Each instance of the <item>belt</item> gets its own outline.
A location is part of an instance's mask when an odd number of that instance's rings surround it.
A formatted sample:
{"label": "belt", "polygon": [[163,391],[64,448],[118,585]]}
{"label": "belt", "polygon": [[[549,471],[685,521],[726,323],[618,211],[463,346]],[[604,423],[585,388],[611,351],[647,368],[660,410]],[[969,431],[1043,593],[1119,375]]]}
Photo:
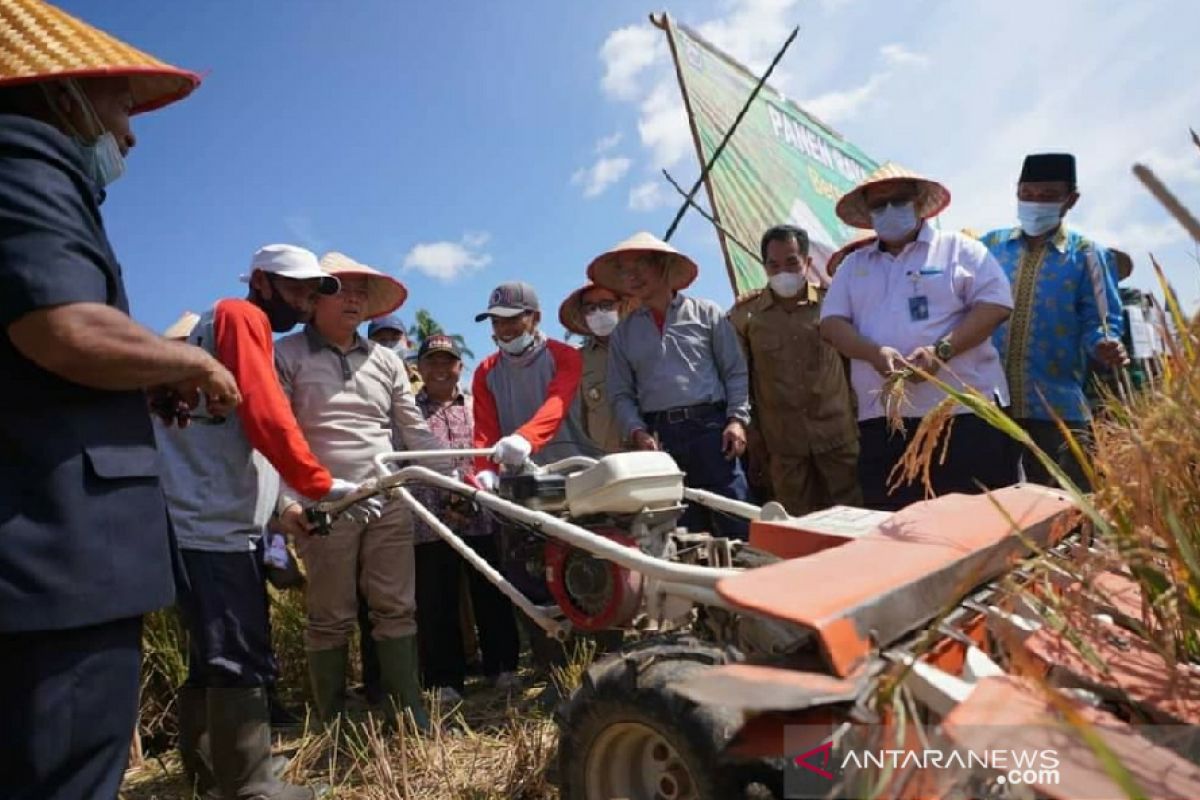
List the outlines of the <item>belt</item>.
{"label": "belt", "polygon": [[692,419],[707,417],[717,414],[724,414],[726,407],[725,403],[703,403],[689,406],[684,406],[652,412],[648,412],[644,415],[647,422],[652,425],[664,423],[673,424]]}

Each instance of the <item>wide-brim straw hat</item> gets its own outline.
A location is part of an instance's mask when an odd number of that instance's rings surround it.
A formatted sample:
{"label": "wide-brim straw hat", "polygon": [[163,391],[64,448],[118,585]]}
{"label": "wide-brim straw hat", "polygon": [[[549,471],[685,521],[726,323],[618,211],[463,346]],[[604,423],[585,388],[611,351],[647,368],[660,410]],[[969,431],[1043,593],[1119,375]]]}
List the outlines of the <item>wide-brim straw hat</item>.
{"label": "wide-brim straw hat", "polygon": [[595,288],[609,289],[618,295],[618,315],[623,318],[638,305],[637,300],[621,293],[595,283],[589,282],[570,293],[560,306],[559,311],[559,320],[565,329],[581,336],[590,336],[594,335],[587,325],[586,319],[582,307],[583,295],[589,290]]}
{"label": "wide-brim straw hat", "polygon": [[687,287],[698,277],[699,269],[695,262],[665,242],[646,232],[641,232],[615,246],[592,261],[587,270],[587,277],[594,283],[623,295],[625,291],[618,269],[620,255],[624,253],[663,253],[667,255],[668,279],[672,290],[678,291]]}
{"label": "wide-brim straw hat", "polygon": [[189,310],[184,312],[179,318],[164,330],[163,337],[169,339],[187,339],[200,320],[200,315]]}
{"label": "wide-brim straw hat", "polygon": [[329,252],[320,258],[320,265],[323,270],[340,278],[350,275],[363,275],[368,278],[367,285],[368,300],[366,318],[371,319],[391,313],[401,307],[407,298],[407,289],[400,281],[377,270],[358,262],[339,252]]}
{"label": "wide-brim straw hat", "polygon": [[133,97],[132,114],[159,108],[187,96],[198,86],[201,80],[199,75],[167,64],[40,0],[0,0],[0,86],[73,78],[129,77]]}
{"label": "wide-brim straw hat", "polygon": [[917,217],[922,220],[936,216],[949,205],[951,198],[949,190],[939,183],[889,161],[878,168],[861,183],[840,198],[835,208],[837,216],[846,224],[858,228],[869,229],[873,228],[870,211],[867,206],[865,194],[869,187],[900,181],[913,182],[918,186],[914,205]]}

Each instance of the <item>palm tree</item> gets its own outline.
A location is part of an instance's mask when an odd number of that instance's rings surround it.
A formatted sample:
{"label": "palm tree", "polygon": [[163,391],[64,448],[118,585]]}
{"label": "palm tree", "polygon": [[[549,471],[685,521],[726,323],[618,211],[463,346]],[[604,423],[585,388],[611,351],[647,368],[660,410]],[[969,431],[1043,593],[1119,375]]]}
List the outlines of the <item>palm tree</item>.
{"label": "palm tree", "polygon": [[474,358],[474,353],[466,344],[465,338],[459,334],[446,334],[442,327],[426,309],[418,309],[415,315],[415,321],[408,331],[408,338],[415,343],[418,348],[429,336],[440,334],[449,336],[458,346],[463,355],[469,358]]}

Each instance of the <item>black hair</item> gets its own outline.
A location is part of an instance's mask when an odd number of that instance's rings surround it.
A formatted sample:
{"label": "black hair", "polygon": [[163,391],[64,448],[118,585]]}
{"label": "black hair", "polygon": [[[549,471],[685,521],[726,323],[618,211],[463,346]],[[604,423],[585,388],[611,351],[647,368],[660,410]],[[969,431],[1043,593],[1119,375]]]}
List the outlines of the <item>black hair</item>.
{"label": "black hair", "polygon": [[794,240],[798,245],[803,255],[807,255],[809,250],[809,237],[806,231],[796,226],[788,224],[780,224],[770,228],[763,234],[760,245],[761,260],[765,264],[767,257],[767,249],[770,242],[777,241],[785,242]]}

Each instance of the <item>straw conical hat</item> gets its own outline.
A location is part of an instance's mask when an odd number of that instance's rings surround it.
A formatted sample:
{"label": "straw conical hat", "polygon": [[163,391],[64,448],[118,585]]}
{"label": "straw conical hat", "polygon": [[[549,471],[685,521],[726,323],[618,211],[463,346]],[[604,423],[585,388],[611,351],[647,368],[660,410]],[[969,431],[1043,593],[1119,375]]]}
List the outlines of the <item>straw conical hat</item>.
{"label": "straw conical hat", "polygon": [[200,84],[200,77],[194,73],[171,66],[40,0],[0,0],[0,87],[56,79],[126,76],[130,79],[134,102],[132,112],[136,113],[161,107],[186,96]]}
{"label": "straw conical hat", "polygon": [[587,276],[592,282],[624,295],[625,289],[618,273],[619,254],[629,252],[655,252],[668,254],[668,277],[672,289],[678,291],[690,285],[698,277],[699,268],[692,260],[650,233],[640,232],[597,257],[588,267]]}
{"label": "straw conical hat", "polygon": [[836,214],[846,224],[854,227],[868,229],[872,228],[871,216],[865,200],[865,192],[868,187],[899,181],[913,181],[918,186],[915,204],[916,215],[920,220],[936,216],[949,205],[951,197],[947,188],[943,185],[889,161],[878,168],[856,187],[841,197],[836,206]]}
{"label": "straw conical hat", "polygon": [[370,267],[359,263],[339,252],[328,252],[320,260],[320,265],[323,270],[335,276],[360,275],[368,276],[368,301],[366,318],[371,319],[393,312],[403,304],[407,297],[407,290],[400,281]]}
{"label": "straw conical hat", "polygon": [[184,312],[179,318],[164,330],[163,337],[170,339],[187,339],[200,319],[200,315],[189,310]]}
{"label": "straw conical hat", "polygon": [[[582,308],[583,295],[591,288],[606,288],[590,282],[568,294],[559,309],[559,320],[563,327],[572,332],[584,336],[590,336],[594,335],[587,325]],[[638,305],[635,299],[624,295],[620,292],[614,292],[618,298],[618,313],[622,318]]]}

